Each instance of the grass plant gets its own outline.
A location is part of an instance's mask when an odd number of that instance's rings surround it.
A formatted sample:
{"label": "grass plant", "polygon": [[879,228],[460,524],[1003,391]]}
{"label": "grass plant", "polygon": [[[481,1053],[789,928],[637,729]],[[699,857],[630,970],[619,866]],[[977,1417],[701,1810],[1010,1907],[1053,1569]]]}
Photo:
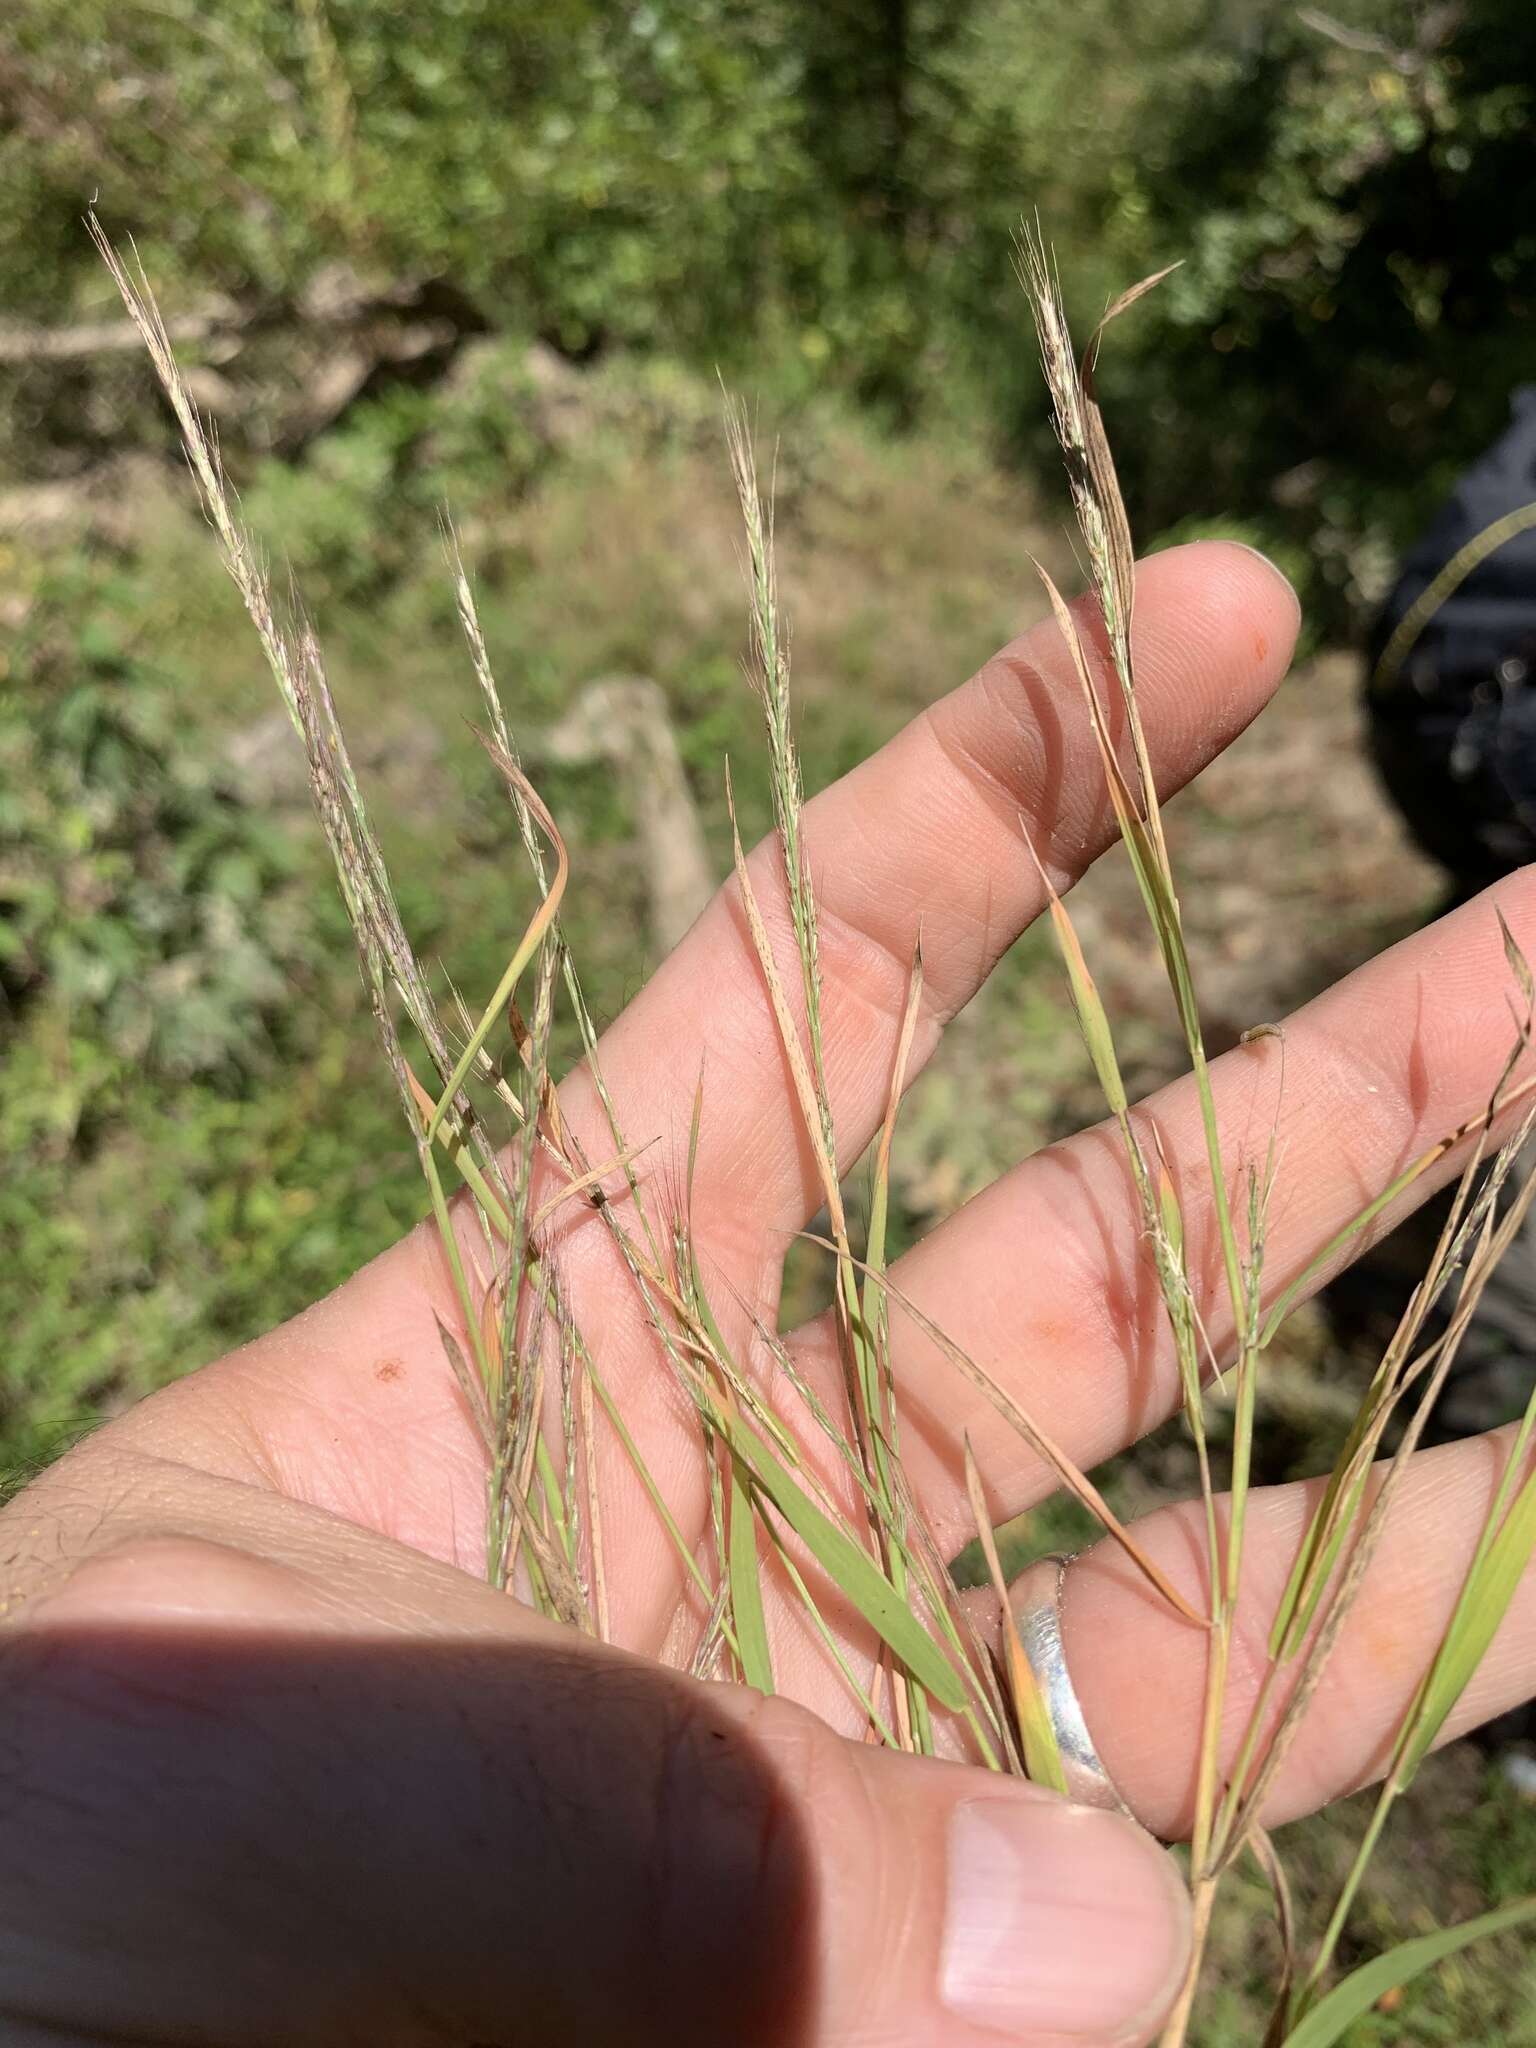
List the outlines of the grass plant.
{"label": "grass plant", "polygon": [[[696,1613],[688,1667],[773,1691],[778,1683],[764,1591],[770,1572],[799,1600],[874,1740],[924,1755],[958,1739],[978,1763],[1061,1787],[1061,1758],[1008,1608],[1005,1578],[968,1444],[964,1466],[987,1576],[1003,1612],[1000,1653],[983,1641],[904,1471],[891,1330],[908,1316],[1004,1417],[1186,1622],[1207,1668],[1189,1864],[1196,1958],[1164,2040],[1172,2048],[1188,2037],[1217,1891],[1248,1854],[1274,1894],[1284,1953],[1268,2040],[1326,2048],[1379,1996],[1471,1940],[1536,1916],[1534,1899],[1401,1946],[1334,1984],[1333,1957],[1368,1857],[1496,1629],[1536,1543],[1535,1398],[1515,1434],[1455,1612],[1398,1733],[1372,1818],[1315,1945],[1305,1954],[1279,1855],[1260,1823],[1266,1797],[1359,1596],[1397,1487],[1490,1275],[1536,1194],[1510,1180],[1536,1118],[1531,1082],[1515,1078],[1536,1005],[1530,968],[1505,932],[1514,989],[1510,1060],[1482,1115],[1441,1139],[1368,1202],[1301,1279],[1277,1293],[1266,1282],[1264,1229],[1282,1164],[1273,1142],[1261,1167],[1233,1168],[1221,1145],[1196,987],[1142,722],[1132,653],[1133,549],[1093,377],[1106,328],[1160,280],[1151,277],[1112,303],[1081,357],[1068,333],[1053,263],[1037,230],[1022,235],[1018,253],[1117,699],[1105,702],[1073,615],[1044,570],[1196,1085],[1232,1342],[1218,1359],[1186,1261],[1182,1205],[1155,1136],[1129,1102],[1111,1020],[1066,905],[1047,883],[1049,916],[1090,1060],[1121,1143],[1172,1340],[1205,1508],[1209,1606],[1193,1610],[1046,1429],[907,1299],[886,1270],[892,1159],[923,987],[922,949],[915,954],[860,1236],[837,1163],[827,1069],[815,879],[804,842],[787,633],[776,590],[771,493],[761,489],[747,412],[727,397],[725,438],[743,520],[751,680],[763,710],[782,883],[798,973],[785,977],[732,813],[735,884],[820,1186],[840,1372],[835,1398],[804,1383],[774,1331],[756,1327],[752,1358],[728,1342],[694,1241],[692,1160],[709,1102],[700,1082],[687,1184],[668,1200],[636,1170],[645,1133],[625,1131],[603,1078],[597,1033],[560,920],[571,867],[557,823],[522,768],[465,568],[449,531],[449,574],[480,707],[482,743],[504,789],[527,861],[530,911],[495,988],[478,1009],[430,974],[415,952],[331,695],[319,641],[294,597],[281,604],[225,482],[215,441],[190,398],[143,272],[121,261],[94,220],[91,227],[177,418],[199,495],[302,746],[387,1062],[420,1163],[458,1309],[441,1342],[485,1448],[485,1578],[570,1626],[603,1637],[610,1631],[599,1451],[605,1433],[633,1467],[677,1555]],[[1374,1375],[1303,1540],[1270,1638],[1268,1670],[1234,1766],[1219,1759],[1265,1359],[1293,1305],[1385,1209],[1456,1145],[1470,1154],[1432,1261]],[[707,1540],[692,1544],[647,1465],[560,1277],[557,1226],[576,1205],[596,1212],[628,1274],[659,1353],[695,1419],[710,1482]],[[559,1011],[574,1021],[607,1130],[594,1158],[563,1117],[550,1061]],[[1219,1461],[1206,1431],[1207,1386],[1224,1375],[1233,1410],[1230,1448]],[[831,1616],[832,1601],[862,1618],[877,1649],[855,1660]],[[1373,1489],[1370,1474],[1394,1420],[1402,1441]]]}

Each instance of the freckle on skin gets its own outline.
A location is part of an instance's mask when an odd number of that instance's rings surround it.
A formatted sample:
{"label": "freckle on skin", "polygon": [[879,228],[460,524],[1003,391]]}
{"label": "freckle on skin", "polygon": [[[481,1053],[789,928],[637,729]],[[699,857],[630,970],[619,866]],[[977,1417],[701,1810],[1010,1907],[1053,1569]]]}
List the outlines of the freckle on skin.
{"label": "freckle on skin", "polygon": [[1411,1630],[1405,1631],[1397,1617],[1391,1613],[1373,1610],[1364,1601],[1351,1619],[1358,1629],[1357,1640],[1359,1651],[1379,1676],[1391,1679],[1399,1677],[1409,1664],[1412,1647]]}
{"label": "freckle on skin", "polygon": [[392,1359],[385,1359],[378,1362],[374,1369],[376,1379],[386,1383],[401,1379],[404,1375],[404,1368],[399,1362]]}

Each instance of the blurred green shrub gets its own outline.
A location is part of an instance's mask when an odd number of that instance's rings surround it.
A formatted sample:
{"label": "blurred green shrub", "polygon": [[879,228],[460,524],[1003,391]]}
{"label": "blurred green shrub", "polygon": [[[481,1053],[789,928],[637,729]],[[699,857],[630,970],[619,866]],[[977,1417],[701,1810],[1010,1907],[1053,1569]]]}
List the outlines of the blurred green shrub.
{"label": "blurred green shrub", "polygon": [[457,520],[472,519],[486,500],[501,506],[525,492],[550,454],[521,346],[474,343],[449,381],[433,390],[397,386],[353,408],[339,426],[319,439],[301,463],[270,458],[256,465],[242,498],[253,528],[277,538],[286,556],[304,565],[305,587],[315,599],[365,597],[400,580],[420,561],[424,535],[435,536],[445,505]]}
{"label": "blurred green shrub", "polygon": [[[46,581],[33,600],[17,641],[0,710],[0,986],[6,1005],[4,1036],[31,1029],[39,1007],[67,1017],[72,1035],[99,1046],[105,1061],[168,1079],[236,1074],[249,1068],[286,1000],[288,969],[306,950],[282,896],[294,864],[281,836],[179,735],[167,678],[126,645],[79,564]],[[75,1122],[101,1078],[100,1070],[74,1106]]]}
{"label": "blurred green shrub", "polygon": [[1103,381],[1131,503],[1152,526],[1223,508],[1262,524],[1307,555],[1313,613],[1335,629],[1383,595],[1398,544],[1436,507],[1455,473],[1503,428],[1511,387],[1532,378],[1530,327],[1536,308],[1536,220],[1528,203],[1536,114],[1536,11],[1527,0],[1472,0],[1453,8],[1406,0],[1356,0],[1328,11],[1255,4],[1196,42],[1143,101],[1139,151],[1116,175],[1111,232],[1125,268],[1183,257],[1186,261],[1104,357]]}
{"label": "blurred green shrub", "polygon": [[[312,973],[319,942],[291,850],[183,733],[185,687],[134,650],[123,586],[83,555],[44,578],[9,649],[0,690],[0,1153],[7,1165],[0,1182],[0,1317],[11,1334],[0,1376],[0,1471],[50,1449],[116,1386],[138,1390],[185,1361],[176,1352],[207,1288],[208,1250],[196,1244],[201,1179],[250,1166],[235,1136],[251,1082],[272,1079],[284,1052],[293,981]],[[168,1242],[182,1245],[183,1267],[162,1260]]]}
{"label": "blurred green shrub", "polygon": [[[77,216],[95,191],[115,232],[133,232],[170,309],[220,300],[259,384],[318,278],[338,266],[364,288],[418,287],[473,331],[540,337],[572,359],[617,344],[799,391],[837,383],[899,421],[959,407],[1026,448],[1043,424],[1038,383],[1010,270],[1010,239],[1021,211],[1036,206],[1061,246],[1076,318],[1090,321],[1108,289],[1175,258],[1185,265],[1105,353],[1105,381],[1128,486],[1144,532],[1226,512],[1278,526],[1305,553],[1334,627],[1371,600],[1396,544],[1499,422],[1510,382],[1527,375],[1536,235],[1526,198],[1536,105],[1536,13],[1527,0],[1343,0],[1326,12],[1273,0],[848,0],[655,0],[619,10],[595,0],[438,0],[425,16],[401,0],[228,0],[216,11],[81,0],[15,0],[0,23],[0,267],[11,317],[58,323],[98,317],[109,302]],[[400,490],[431,492],[416,392],[408,391],[289,480],[265,472],[261,486],[346,584],[389,569],[359,558],[352,530]],[[154,430],[138,361],[119,354],[0,366],[0,447],[18,473],[45,473]],[[313,334],[285,373],[302,390],[326,360]],[[258,453],[267,417],[257,403],[245,426]]]}

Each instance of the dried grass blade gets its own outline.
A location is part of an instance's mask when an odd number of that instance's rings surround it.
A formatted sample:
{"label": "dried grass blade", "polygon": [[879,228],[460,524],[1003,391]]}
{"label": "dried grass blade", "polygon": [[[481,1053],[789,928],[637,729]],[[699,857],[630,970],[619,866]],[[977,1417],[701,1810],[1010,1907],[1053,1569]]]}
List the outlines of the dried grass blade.
{"label": "dried grass blade", "polygon": [[1030,558],[1046,592],[1056,622],[1070,653],[1080,688],[1084,697],[1117,819],[1123,833],[1127,819],[1138,816],[1138,808],[1114,747],[1102,701],[1084,650],[1076,620],[1054,580],[1041,563]]}
{"label": "dried grass blade", "polygon": [[763,704],[770,755],[772,792],[790,910],[800,962],[811,1070],[814,1075],[823,1149],[830,1154],[835,1148],[826,1086],[822,1037],[818,923],[812,876],[802,836],[803,782],[793,727],[787,634],[780,619],[774,545],[773,495],[760,490],[746,406],[725,393],[725,418],[728,452],[746,535],[751,635],[750,668]]}
{"label": "dried grass blade", "polygon": [[[1008,1394],[887,1277],[882,1281],[891,1299],[988,1400],[1116,1542],[1139,1571],[1180,1616],[1204,1632],[1209,1626],[1208,1618],[1191,1606],[1158,1565],[1142,1550],[1099,1491],[1066,1454],[1020,1407]],[[806,1232],[807,1240],[835,1249],[816,1234]],[[864,1263],[854,1258],[853,1263],[862,1269]]]}
{"label": "dried grass blade", "polygon": [[494,1435],[486,1388],[479,1374],[472,1369],[457,1338],[441,1315],[434,1312],[434,1318],[442,1348],[483,1440],[489,1448]]}
{"label": "dried grass blade", "polygon": [[1020,279],[1030,299],[1058,435],[1127,714],[1141,788],[1140,806],[1159,865],[1166,871],[1167,853],[1148,751],[1137,704],[1131,653],[1131,624],[1134,601],[1134,556],[1129,523],[1094,388],[1093,373],[1098,348],[1108,322],[1149,291],[1161,277],[1148,278],[1115,301],[1099,324],[1081,363],[1075,358],[1055,267],[1037,225],[1023,229],[1018,246]]}
{"label": "dried grass blade", "polygon": [[476,728],[476,733],[507,784],[516,790],[548,837],[556,857],[556,874],[524,931],[492,997],[458,1059],[438,1101],[426,1135],[432,1139],[475,1064],[487,1039],[501,1020],[524,972],[554,925],[569,876],[569,859],[565,844],[552,817],[515,760],[502,749],[496,741]]}
{"label": "dried grass blade", "polygon": [[817,1089],[792,1016],[750,876],[736,818],[733,793],[727,773],[727,801],[732,830],[733,861],[753,946],[761,967],[805,1127],[815,1150],[823,1195],[837,1238],[846,1238],[845,1214],[835,1166],[829,1151]]}
{"label": "dried grass blade", "polygon": [[1436,1141],[1406,1167],[1384,1191],[1367,1204],[1327,1242],[1283,1293],[1268,1313],[1258,1340],[1261,1348],[1266,1348],[1286,1318],[1359,1234],[1448,1153],[1478,1133],[1486,1130],[1495,1115],[1503,1115],[1536,1094],[1536,1076],[1512,1088],[1501,1089],[1496,1100],[1488,1107]]}
{"label": "dried grass blade", "polygon": [[[1278,1726],[1271,1731],[1261,1764],[1250,1783],[1234,1782],[1234,1814],[1228,1831],[1234,1852],[1252,1818],[1262,1810],[1268,1791],[1288,1755],[1379,1546],[1398,1489],[1490,1273],[1523,1224],[1536,1197],[1536,1177],[1530,1177],[1494,1232],[1491,1216],[1484,1221],[1484,1249],[1462,1289],[1450,1328],[1436,1347],[1435,1363],[1401,1442],[1370,1505],[1360,1517],[1337,1587],[1332,1591],[1319,1628],[1308,1648]],[[1363,1867],[1358,1856],[1324,1943],[1337,1936],[1345,1907]],[[1391,1796],[1390,1778],[1378,1803],[1378,1818]]]}
{"label": "dried grass blade", "polygon": [[[890,1167],[896,1124],[905,1089],[913,1042],[921,1013],[924,987],[924,968],[921,935],[915,949],[882,1126],[876,1150],[870,1222],[866,1250],[870,1267],[883,1270],[886,1229],[888,1216]],[[865,1283],[865,1318],[870,1321],[869,1282]]]}
{"label": "dried grass blade", "polygon": [[[710,1584],[658,1486],[611,1392],[588,1356],[583,1362],[594,1391],[635,1473],[662,1523],[685,1574],[703,1596],[707,1610],[713,1609],[719,1590]],[[723,1630],[734,1654],[737,1648],[733,1629],[726,1623]]]}
{"label": "dried grass blade", "polygon": [[[1355,1518],[1373,1459],[1391,1414],[1420,1364],[1409,1359],[1430,1310],[1459,1269],[1463,1248],[1477,1228],[1487,1226],[1498,1195],[1531,1127],[1530,1116],[1501,1148],[1480,1191],[1473,1200],[1473,1182],[1483,1159],[1481,1141],[1464,1169],[1459,1191],[1445,1222],[1427,1272],[1412,1297],[1331,1473],[1325,1493],[1309,1522],[1272,1625],[1269,1653],[1278,1660],[1290,1659],[1304,1639]],[[1461,1127],[1450,1139],[1439,1141],[1423,1159],[1435,1158],[1492,1118],[1511,1063],[1484,1117]],[[1422,1159],[1409,1171],[1422,1171]]]}
{"label": "dried grass blade", "polygon": [[1514,937],[1501,909],[1495,907],[1506,958],[1524,997],[1528,1015],[1536,1003],[1536,982],[1526,958]]}
{"label": "dried grass blade", "polygon": [[969,1436],[963,1442],[966,1488],[994,1593],[999,1603],[1004,1651],[1004,1664],[1018,1737],[1029,1779],[1065,1795],[1068,1788],[1054,1727],[1017,1629]]}
{"label": "dried grass blade", "polygon": [[1288,1877],[1269,1832],[1255,1824],[1248,1833],[1248,1846],[1268,1884],[1275,1904],[1276,1918],[1282,1953],[1281,1970],[1274,2011],[1265,2039],[1264,2048],[1282,2048],[1292,1989],[1296,1977],[1298,1952],[1296,1915]]}
{"label": "dried grass blade", "polygon": [[1143,279],[1120,293],[1107,307],[1091,337],[1086,354],[1089,361],[1095,357],[1104,332],[1108,326],[1182,266],[1182,258]]}
{"label": "dried grass blade", "polygon": [[[571,1178],[535,1211],[528,1226],[530,1234],[534,1234],[547,1219],[571,1199],[584,1195],[590,1196],[598,1190],[603,1180],[617,1172],[628,1174],[636,1160],[648,1149],[650,1145],[633,1148]],[[592,1206],[602,1206],[599,1201]]]}

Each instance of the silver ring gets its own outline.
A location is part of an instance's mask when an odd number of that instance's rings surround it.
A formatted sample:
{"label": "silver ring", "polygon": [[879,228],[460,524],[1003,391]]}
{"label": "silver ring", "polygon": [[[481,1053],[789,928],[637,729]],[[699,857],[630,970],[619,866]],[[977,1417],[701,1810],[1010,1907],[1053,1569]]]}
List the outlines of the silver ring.
{"label": "silver ring", "polygon": [[1091,1740],[1082,1709],[1068,1673],[1061,1629],[1061,1594],[1070,1557],[1054,1553],[1038,1559],[1012,1584],[1010,1602],[1024,1653],[1037,1679],[1058,1745],[1069,1797],[1081,1804],[1129,1814]]}

